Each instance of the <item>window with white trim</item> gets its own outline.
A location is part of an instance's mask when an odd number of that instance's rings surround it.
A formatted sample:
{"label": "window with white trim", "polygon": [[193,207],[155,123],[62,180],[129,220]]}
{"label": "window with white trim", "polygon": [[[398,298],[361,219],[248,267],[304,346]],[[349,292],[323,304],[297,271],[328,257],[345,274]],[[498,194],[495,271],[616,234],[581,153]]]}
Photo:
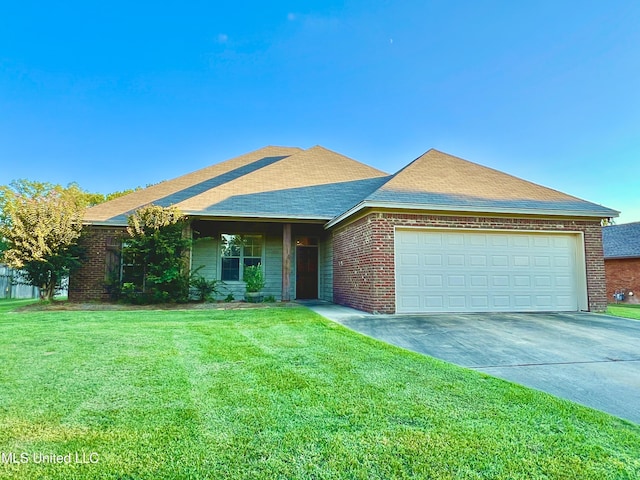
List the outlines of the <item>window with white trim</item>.
{"label": "window with white trim", "polygon": [[254,265],[263,264],[263,236],[259,234],[221,234],[221,281],[242,281],[244,267]]}

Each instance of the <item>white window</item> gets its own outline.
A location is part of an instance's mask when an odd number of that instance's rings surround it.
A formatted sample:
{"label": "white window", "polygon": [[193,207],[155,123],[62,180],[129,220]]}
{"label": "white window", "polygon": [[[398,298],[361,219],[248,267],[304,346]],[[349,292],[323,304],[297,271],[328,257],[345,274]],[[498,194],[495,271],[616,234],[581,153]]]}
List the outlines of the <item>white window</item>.
{"label": "white window", "polygon": [[226,281],[239,281],[243,280],[243,273],[244,267],[261,264],[264,264],[263,259],[263,236],[258,234],[249,234],[245,235],[235,234],[221,234],[221,280]]}

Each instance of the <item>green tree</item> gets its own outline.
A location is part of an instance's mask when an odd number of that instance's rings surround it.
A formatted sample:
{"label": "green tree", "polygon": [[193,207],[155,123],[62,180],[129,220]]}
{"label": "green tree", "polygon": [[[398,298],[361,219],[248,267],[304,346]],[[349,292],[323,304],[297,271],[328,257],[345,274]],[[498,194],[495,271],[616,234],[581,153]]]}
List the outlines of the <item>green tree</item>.
{"label": "green tree", "polygon": [[136,187],[132,189],[121,190],[123,191],[117,191],[104,195],[104,200],[102,201],[109,201],[122,196],[138,191],[142,189],[142,187]]}
{"label": "green tree", "polygon": [[0,237],[2,241],[2,260],[12,268],[19,270],[26,283],[39,287],[41,299],[51,300],[62,281],[72,270],[80,266],[81,251],[76,242],[81,235],[84,204],[76,194],[75,188],[66,189],[47,183],[21,180],[0,188]]}
{"label": "green tree", "polygon": [[106,201],[106,196],[99,193],[91,193],[84,190],[75,182],[70,183],[65,187],[61,185],[24,179],[13,180],[8,186],[0,186],[0,206],[3,210],[7,203],[11,201],[14,194],[28,198],[38,198],[52,191],[67,195],[73,199],[76,204],[83,207],[89,207]]}
{"label": "green tree", "polygon": [[39,287],[43,298],[51,299],[61,282],[74,268],[79,266],[82,251],[77,243],[81,228],[84,209],[141,189],[140,187],[106,194],[88,192],[74,182],[64,187],[58,184],[20,179],[0,188],[0,261],[20,271],[25,282]]}
{"label": "green tree", "polygon": [[65,188],[58,185],[53,186],[55,189],[64,190],[75,197],[78,203],[85,207],[89,207],[103,203],[139,190],[142,188],[140,187],[114,192],[106,194],[89,192],[84,190],[76,183],[72,182]]}
{"label": "green tree", "polygon": [[[162,207],[155,205],[148,205],[137,210],[128,217],[128,236],[123,245],[123,258],[131,259],[138,270],[141,285],[136,285],[141,292],[143,301],[163,302],[167,301],[186,302],[189,296],[189,279],[188,264],[185,257],[191,242],[184,234],[187,219],[176,207]],[[131,284],[124,283],[123,292],[136,298]]]}

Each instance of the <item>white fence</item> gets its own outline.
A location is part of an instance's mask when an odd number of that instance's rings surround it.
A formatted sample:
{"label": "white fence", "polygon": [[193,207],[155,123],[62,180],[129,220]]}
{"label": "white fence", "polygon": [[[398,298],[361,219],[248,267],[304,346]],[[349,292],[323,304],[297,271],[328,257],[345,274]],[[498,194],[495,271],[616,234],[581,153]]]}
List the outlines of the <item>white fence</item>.
{"label": "white fence", "polygon": [[0,298],[24,299],[39,298],[39,288],[22,283],[18,272],[9,268],[5,265],[0,265]]}

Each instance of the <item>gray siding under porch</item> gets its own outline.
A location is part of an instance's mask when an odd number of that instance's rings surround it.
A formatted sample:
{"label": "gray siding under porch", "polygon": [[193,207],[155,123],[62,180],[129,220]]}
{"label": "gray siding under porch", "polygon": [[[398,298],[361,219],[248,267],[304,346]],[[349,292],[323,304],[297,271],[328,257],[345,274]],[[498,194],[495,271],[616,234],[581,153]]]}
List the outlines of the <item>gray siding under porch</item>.
{"label": "gray siding under porch", "polygon": [[[282,224],[276,223],[246,222],[217,222],[199,221],[193,223],[194,241],[191,257],[191,267],[192,271],[201,267],[198,273],[207,279],[220,279],[221,273],[220,257],[221,245],[220,235],[225,234],[260,234],[264,236],[263,266],[265,274],[265,286],[263,293],[265,297],[272,296],[279,302],[282,298]],[[331,301],[333,297],[333,264],[331,238],[319,225],[307,224],[293,224],[292,229],[291,264],[290,299],[296,299],[296,250],[295,243],[298,236],[312,236],[319,238],[318,255],[318,298]],[[220,287],[221,293],[216,300],[223,300],[230,292],[236,300],[243,300],[245,292],[245,283],[241,281],[228,281]]]}

